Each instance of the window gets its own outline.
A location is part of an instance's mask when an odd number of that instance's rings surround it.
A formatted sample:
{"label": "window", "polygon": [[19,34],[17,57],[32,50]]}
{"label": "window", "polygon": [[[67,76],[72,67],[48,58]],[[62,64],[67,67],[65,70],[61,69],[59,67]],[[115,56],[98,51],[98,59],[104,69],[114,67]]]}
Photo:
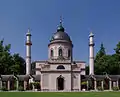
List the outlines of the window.
{"label": "window", "polygon": [[51,51],[51,56],[52,58],[54,53],[52,49]]}
{"label": "window", "polygon": [[56,68],[59,69],[64,69],[66,68],[62,65],[60,65]]}
{"label": "window", "polygon": [[59,49],[59,56],[62,56],[62,49]]}
{"label": "window", "polygon": [[68,57],[72,56],[71,55],[71,53],[69,49],[68,51]]}

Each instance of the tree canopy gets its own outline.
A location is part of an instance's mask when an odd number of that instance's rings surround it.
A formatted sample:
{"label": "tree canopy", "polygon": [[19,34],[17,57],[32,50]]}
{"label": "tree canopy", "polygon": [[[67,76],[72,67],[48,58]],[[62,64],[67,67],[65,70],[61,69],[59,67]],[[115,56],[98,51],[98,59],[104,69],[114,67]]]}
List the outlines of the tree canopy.
{"label": "tree canopy", "polygon": [[[95,57],[94,63],[94,67],[95,69],[94,70],[96,71],[94,71],[96,75],[103,75],[105,73],[112,75],[116,75],[120,74],[120,42],[118,42],[118,45],[117,43],[115,50],[114,48],[115,52],[116,53],[109,55],[110,54],[106,54],[104,45],[102,44],[104,43],[101,44],[100,49],[97,53]],[[87,65],[86,70],[87,70],[86,72],[88,75],[88,68],[89,68]]]}
{"label": "tree canopy", "polygon": [[24,74],[25,72],[25,62],[24,58],[21,57],[17,52],[17,54],[13,54],[13,56],[10,51],[11,47],[11,45],[10,44],[4,45],[4,39],[0,41],[0,74],[5,74],[3,75],[12,74]]}

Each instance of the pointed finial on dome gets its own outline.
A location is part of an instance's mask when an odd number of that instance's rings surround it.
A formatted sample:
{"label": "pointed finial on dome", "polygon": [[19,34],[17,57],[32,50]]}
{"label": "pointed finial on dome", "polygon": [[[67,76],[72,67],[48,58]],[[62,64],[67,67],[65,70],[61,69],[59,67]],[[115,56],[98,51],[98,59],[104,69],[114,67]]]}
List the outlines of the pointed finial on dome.
{"label": "pointed finial on dome", "polygon": [[94,35],[92,31],[91,30],[89,37],[94,37]]}
{"label": "pointed finial on dome", "polygon": [[31,36],[31,32],[30,34],[31,29],[29,27],[26,35],[29,36]]}
{"label": "pointed finial on dome", "polygon": [[60,24],[57,29],[58,33],[60,31],[64,32],[64,29],[62,25],[63,20],[62,22],[62,16],[60,16]]}
{"label": "pointed finial on dome", "polygon": [[62,16],[60,16],[60,24],[62,27]]}
{"label": "pointed finial on dome", "polygon": [[28,28],[28,33],[30,33],[30,28]]}

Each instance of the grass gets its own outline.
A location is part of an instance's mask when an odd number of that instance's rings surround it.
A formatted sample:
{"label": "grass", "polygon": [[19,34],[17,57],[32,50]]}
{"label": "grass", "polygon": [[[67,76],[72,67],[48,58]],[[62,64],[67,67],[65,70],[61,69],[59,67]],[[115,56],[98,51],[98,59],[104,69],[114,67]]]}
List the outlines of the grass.
{"label": "grass", "polygon": [[0,92],[0,97],[120,97],[120,92]]}

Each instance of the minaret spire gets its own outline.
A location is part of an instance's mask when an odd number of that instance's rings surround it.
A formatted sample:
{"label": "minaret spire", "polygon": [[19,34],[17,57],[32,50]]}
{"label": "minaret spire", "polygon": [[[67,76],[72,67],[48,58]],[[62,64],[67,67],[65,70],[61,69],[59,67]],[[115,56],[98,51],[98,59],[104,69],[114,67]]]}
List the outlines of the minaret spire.
{"label": "minaret spire", "polygon": [[31,37],[30,28],[28,28],[28,31],[26,35],[26,75],[32,74],[31,73],[31,44],[32,46]]}
{"label": "minaret spire", "polygon": [[90,75],[94,75],[94,35],[91,31],[89,37],[89,73]]}

